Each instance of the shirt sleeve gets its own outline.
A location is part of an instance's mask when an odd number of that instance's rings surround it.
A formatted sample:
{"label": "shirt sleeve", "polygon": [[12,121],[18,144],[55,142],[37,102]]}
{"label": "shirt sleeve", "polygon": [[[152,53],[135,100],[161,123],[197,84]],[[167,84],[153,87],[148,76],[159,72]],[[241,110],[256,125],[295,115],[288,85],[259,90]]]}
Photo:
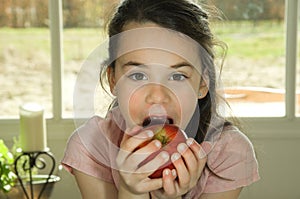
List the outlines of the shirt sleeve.
{"label": "shirt sleeve", "polygon": [[207,164],[209,168],[210,172],[204,189],[204,193],[208,193],[221,192],[232,190],[249,185],[256,181],[260,179],[258,172],[258,165],[255,154],[253,146],[249,139],[242,133],[238,129],[223,132],[221,139],[217,141],[212,151],[208,156],[208,160]]}
{"label": "shirt sleeve", "polygon": [[75,169],[94,177],[98,178],[104,181],[111,183],[113,183],[112,171],[111,168],[95,160],[95,158],[90,154],[81,141],[81,140],[76,130],[69,139],[65,150],[65,154],[61,162],[65,169],[71,173],[73,173],[73,169]]}

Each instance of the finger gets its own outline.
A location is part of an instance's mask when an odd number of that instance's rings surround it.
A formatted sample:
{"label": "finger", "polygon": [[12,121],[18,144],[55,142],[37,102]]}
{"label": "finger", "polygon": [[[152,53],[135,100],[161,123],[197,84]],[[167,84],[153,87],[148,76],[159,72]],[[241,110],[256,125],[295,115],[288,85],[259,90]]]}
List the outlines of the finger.
{"label": "finger", "polygon": [[173,178],[174,181],[177,177],[177,174],[176,169],[172,169],[171,171]]}
{"label": "finger", "polygon": [[138,126],[136,126],[132,128],[127,128],[125,131],[120,144],[121,145],[128,140],[128,139],[136,134],[141,131],[142,127]]}
{"label": "finger", "polygon": [[132,129],[133,130],[127,129],[124,135],[120,144],[120,148],[126,149],[129,151],[133,151],[133,150],[144,142],[151,139],[153,137],[154,133],[150,130],[143,131],[138,128],[140,127],[136,127]]}
{"label": "finger", "polygon": [[136,172],[141,173],[145,173],[148,177],[151,174],[168,161],[169,159],[170,158],[168,153],[164,151],[162,151],[151,160],[136,170]]}
{"label": "finger", "polygon": [[128,156],[126,162],[124,166],[127,168],[129,168],[131,170],[136,170],[141,163],[150,155],[153,153],[158,151],[161,147],[161,142],[157,140],[154,140],[152,141],[143,147],[137,150]]}
{"label": "finger", "polygon": [[124,137],[131,137],[137,134],[143,127],[139,126],[135,126],[131,128],[128,128],[125,130]]}
{"label": "finger", "polygon": [[146,141],[151,139],[153,136],[153,132],[151,131],[142,131],[137,135],[139,136],[131,136],[131,137],[127,134],[125,133],[124,137],[121,142],[120,147],[119,154],[118,152],[117,162],[119,165],[123,163],[130,154],[140,145]]}
{"label": "finger", "polygon": [[180,187],[187,188],[189,184],[190,178],[190,173],[189,173],[187,168],[184,162],[179,153],[173,153],[171,157],[172,162],[177,172]]}
{"label": "finger", "polygon": [[162,187],[162,178],[153,179],[147,178],[143,178],[145,179],[142,184],[144,185],[142,186],[140,186],[140,192],[142,193],[149,192],[155,190],[161,189]]}
{"label": "finger", "polygon": [[174,172],[173,172],[169,169],[165,169],[163,172],[163,188],[166,194],[169,196],[175,195],[176,193],[175,180],[176,176],[174,176]]}
{"label": "finger", "polygon": [[178,153],[179,151],[180,155],[181,153],[184,160],[190,174],[193,173],[198,170],[198,162],[194,154],[188,147],[185,143],[180,143],[177,147]]}
{"label": "finger", "polygon": [[162,145],[160,141],[158,140],[152,140],[152,141],[135,151],[135,153],[140,154],[146,154],[147,156],[152,153],[160,149]]}
{"label": "finger", "polygon": [[201,145],[197,143],[194,139],[190,138],[189,138],[186,143],[187,143],[187,144],[193,152],[199,163],[200,162],[205,163],[207,158],[206,159],[207,155],[205,151],[201,146]]}
{"label": "finger", "polygon": [[121,141],[120,145],[121,149],[123,145],[124,147],[124,143],[126,143],[128,139],[132,137],[132,136],[138,132],[139,132],[140,128],[141,127],[137,126],[135,127],[131,128],[133,129],[128,128],[126,129]]}

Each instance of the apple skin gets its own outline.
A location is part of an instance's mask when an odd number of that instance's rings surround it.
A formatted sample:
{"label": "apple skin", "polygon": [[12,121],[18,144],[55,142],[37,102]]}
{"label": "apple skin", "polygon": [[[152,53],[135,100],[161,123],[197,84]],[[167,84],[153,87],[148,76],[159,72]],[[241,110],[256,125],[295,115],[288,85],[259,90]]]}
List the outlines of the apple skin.
{"label": "apple skin", "polygon": [[[161,152],[164,151],[168,152],[170,156],[171,155],[176,152],[177,152],[177,145],[181,143],[185,143],[187,138],[187,137],[184,131],[183,131],[178,127],[174,125],[168,124],[160,124],[156,125],[153,125],[142,129],[142,131],[149,130],[153,131],[154,135],[152,139],[141,144],[138,148],[140,148],[144,146],[153,140],[158,140],[160,141],[162,145],[161,149],[151,154],[143,161],[138,165],[141,166],[145,164],[151,160],[157,155]],[[162,173],[164,169],[169,168],[170,170],[175,169],[174,165],[173,164],[170,159],[169,159],[166,163],[159,168],[153,173],[148,177],[152,179],[153,179],[162,177]]]}

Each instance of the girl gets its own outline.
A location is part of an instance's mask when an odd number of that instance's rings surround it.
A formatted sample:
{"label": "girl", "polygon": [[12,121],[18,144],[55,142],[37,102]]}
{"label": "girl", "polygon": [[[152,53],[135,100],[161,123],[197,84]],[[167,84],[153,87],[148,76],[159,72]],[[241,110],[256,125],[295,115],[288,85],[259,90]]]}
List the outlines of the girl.
{"label": "girl", "polygon": [[[101,83],[107,77],[111,93],[117,97],[104,120],[96,115],[75,131],[69,140],[62,163],[68,170],[74,174],[83,198],[202,198],[227,199],[238,198],[242,188],[251,184],[259,179],[257,163],[251,142],[231,123],[225,120],[219,112],[221,104],[219,93],[216,88],[215,57],[213,49],[217,44],[209,28],[208,15],[201,7],[187,0],[124,0],[117,9],[108,25],[109,41],[109,58],[106,63],[107,67],[102,68]],[[188,137],[186,143],[180,143],[177,147],[177,151],[172,154],[162,151],[148,163],[141,164],[149,155],[161,149],[162,145],[158,140],[152,139],[154,132],[142,129],[152,124],[173,124],[185,130]],[[170,159],[176,169],[164,169],[162,177],[153,179],[149,177],[153,172]],[[150,141],[145,146],[140,147],[145,141]]]}

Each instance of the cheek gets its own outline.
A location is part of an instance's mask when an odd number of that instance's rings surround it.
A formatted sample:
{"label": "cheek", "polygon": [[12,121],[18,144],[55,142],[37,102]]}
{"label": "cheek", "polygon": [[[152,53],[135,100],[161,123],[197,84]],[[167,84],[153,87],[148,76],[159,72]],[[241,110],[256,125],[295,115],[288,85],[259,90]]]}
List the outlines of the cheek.
{"label": "cheek", "polygon": [[178,106],[180,107],[181,115],[181,120],[180,127],[184,129],[187,125],[191,119],[197,105],[197,97],[195,92],[193,91],[195,90],[188,89],[185,89],[181,90],[177,90],[176,95],[177,95],[178,103],[179,103]]}
{"label": "cheek", "polygon": [[133,89],[129,87],[123,86],[118,88],[118,93],[117,97],[120,110],[123,116],[126,121],[128,127],[132,127],[138,123],[138,118],[139,118],[142,111],[141,110],[145,109],[144,98],[144,92],[138,89]]}
{"label": "cheek", "polygon": [[132,118],[132,120],[137,120],[135,119],[139,117],[139,114],[144,107],[145,110],[145,103],[142,102],[146,101],[144,99],[144,93],[139,91],[136,91],[135,93],[134,91],[128,99],[129,99],[128,105],[129,109],[129,113]]}

